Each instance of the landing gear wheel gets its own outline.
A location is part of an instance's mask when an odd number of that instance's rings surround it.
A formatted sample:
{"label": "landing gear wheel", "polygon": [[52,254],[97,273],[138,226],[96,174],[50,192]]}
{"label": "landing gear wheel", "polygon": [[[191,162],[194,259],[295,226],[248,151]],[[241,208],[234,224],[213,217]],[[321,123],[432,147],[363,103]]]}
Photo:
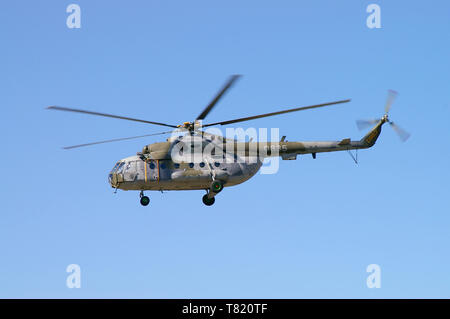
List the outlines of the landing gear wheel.
{"label": "landing gear wheel", "polygon": [[215,203],[215,199],[214,197],[210,198],[209,199],[207,194],[203,196],[202,200],[205,205],[210,206],[214,204]]}
{"label": "landing gear wheel", "polygon": [[148,205],[150,201],[149,197],[145,196],[143,196],[140,198],[140,202],[142,206],[146,206]]}
{"label": "landing gear wheel", "polygon": [[213,181],[211,184],[210,190],[215,193],[219,193],[223,188],[223,186],[222,182],[218,181]]}

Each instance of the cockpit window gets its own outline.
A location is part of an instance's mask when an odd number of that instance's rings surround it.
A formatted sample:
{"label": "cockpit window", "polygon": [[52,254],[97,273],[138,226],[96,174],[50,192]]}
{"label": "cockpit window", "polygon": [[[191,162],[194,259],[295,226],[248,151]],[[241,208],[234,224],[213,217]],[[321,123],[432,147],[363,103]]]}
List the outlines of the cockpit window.
{"label": "cockpit window", "polygon": [[117,162],[111,171],[113,174],[115,172],[120,164],[120,162]]}
{"label": "cockpit window", "polygon": [[120,173],[121,173],[122,170],[124,165],[125,165],[125,162],[121,162],[119,166],[117,168],[117,172]]}

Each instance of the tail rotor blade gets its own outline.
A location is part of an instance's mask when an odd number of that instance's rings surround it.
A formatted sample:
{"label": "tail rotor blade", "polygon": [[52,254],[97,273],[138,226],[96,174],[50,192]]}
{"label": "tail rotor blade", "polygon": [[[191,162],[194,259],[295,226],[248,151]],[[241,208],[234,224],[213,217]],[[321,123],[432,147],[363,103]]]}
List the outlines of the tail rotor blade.
{"label": "tail rotor blade", "polygon": [[373,119],[369,120],[358,120],[357,119],[356,124],[359,130],[363,130],[366,129],[366,128],[376,124],[377,122],[378,124],[379,119]]}
{"label": "tail rotor blade", "polygon": [[398,125],[393,122],[389,122],[389,123],[394,130],[398,135],[400,139],[404,142],[410,137],[410,133],[407,132],[398,126]]}
{"label": "tail rotor blade", "polygon": [[389,90],[388,93],[388,94],[385,107],[385,113],[387,114],[389,112],[393,102],[398,94],[397,92],[393,90]]}

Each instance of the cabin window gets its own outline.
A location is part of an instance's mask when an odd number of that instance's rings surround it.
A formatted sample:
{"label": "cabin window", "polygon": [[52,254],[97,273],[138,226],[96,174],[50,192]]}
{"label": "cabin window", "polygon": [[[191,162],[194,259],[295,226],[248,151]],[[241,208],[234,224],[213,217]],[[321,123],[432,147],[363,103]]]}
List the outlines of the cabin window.
{"label": "cabin window", "polygon": [[206,163],[202,162],[198,165],[202,168],[206,165],[204,164]]}
{"label": "cabin window", "polygon": [[155,169],[155,164],[152,162],[151,162],[149,167],[151,168],[149,169]]}
{"label": "cabin window", "polygon": [[220,167],[220,163],[218,162],[216,162],[214,163],[215,167]]}
{"label": "cabin window", "polygon": [[189,167],[192,168],[194,167],[194,163],[189,163]]}
{"label": "cabin window", "polygon": [[174,163],[174,168],[176,169],[180,168],[180,164],[178,163]]}
{"label": "cabin window", "polygon": [[166,168],[166,164],[165,163],[161,163],[160,165],[161,169],[165,169]]}

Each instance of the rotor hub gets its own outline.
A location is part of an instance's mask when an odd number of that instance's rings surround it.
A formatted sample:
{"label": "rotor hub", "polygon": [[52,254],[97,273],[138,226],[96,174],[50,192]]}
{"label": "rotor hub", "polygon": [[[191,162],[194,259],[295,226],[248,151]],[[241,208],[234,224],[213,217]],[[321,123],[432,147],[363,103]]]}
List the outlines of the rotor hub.
{"label": "rotor hub", "polygon": [[201,121],[196,120],[192,122],[184,122],[180,125],[176,126],[179,128],[182,128],[187,130],[192,131],[196,129],[201,128]]}
{"label": "rotor hub", "polygon": [[193,123],[191,122],[183,122],[181,125],[177,125],[178,128],[184,128],[190,130],[193,128]]}

